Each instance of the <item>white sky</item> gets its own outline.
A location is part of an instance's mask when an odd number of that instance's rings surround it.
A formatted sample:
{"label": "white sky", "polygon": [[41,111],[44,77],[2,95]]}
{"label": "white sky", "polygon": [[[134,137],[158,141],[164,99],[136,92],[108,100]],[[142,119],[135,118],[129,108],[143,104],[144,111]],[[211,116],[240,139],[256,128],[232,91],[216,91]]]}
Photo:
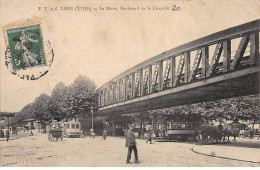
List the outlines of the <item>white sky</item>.
{"label": "white sky", "polygon": [[[256,0],[228,0],[214,1],[192,0],[188,1],[168,0],[144,0],[140,1],[132,0],[125,1],[115,0],[104,1],[102,0],[87,0],[89,1],[73,0],[69,1],[63,0],[58,1],[44,0],[0,0],[0,24],[1,28],[0,39],[0,53],[1,89],[0,93],[1,99],[0,111],[19,111],[27,104],[33,102],[36,97],[43,93],[50,95],[52,90],[57,83],[62,81],[67,85],[71,84],[76,77],[80,74],[88,76],[95,82],[97,86],[100,86],[127,69],[141,62],[162,52],[206,35],[234,26],[257,19],[259,19],[260,9],[260,2]],[[48,74],[38,80],[34,81],[23,80],[11,74],[4,65],[4,54],[6,47],[4,41],[5,35],[2,28],[8,24],[26,20],[26,19],[37,18],[41,23],[42,31],[44,38],[50,40],[53,46],[55,55],[54,62]],[[38,7],[56,7],[69,6],[73,7],[78,6],[104,7],[109,6],[113,7],[128,6],[136,7],[139,6],[167,6],[171,7],[175,4],[181,7],[181,12],[163,11],[107,11],[75,12],[68,11],[48,12],[44,12],[38,11]]]}

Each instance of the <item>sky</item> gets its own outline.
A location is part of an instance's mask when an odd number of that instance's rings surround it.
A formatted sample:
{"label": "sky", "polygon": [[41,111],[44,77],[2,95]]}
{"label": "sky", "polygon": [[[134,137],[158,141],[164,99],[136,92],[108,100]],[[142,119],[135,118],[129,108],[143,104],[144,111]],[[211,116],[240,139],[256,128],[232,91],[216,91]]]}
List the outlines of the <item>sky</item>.
{"label": "sky", "polygon": [[[58,0],[25,0],[21,1],[17,0],[0,0],[0,25],[1,29],[0,36],[0,71],[1,75],[0,88],[0,111],[16,112],[21,110],[24,106],[34,101],[36,97],[43,93],[51,95],[52,90],[58,82],[63,82],[67,85],[71,84],[78,75],[85,75],[95,82],[98,87],[129,68],[160,53],[196,39],[222,30],[254,20],[259,19],[260,9],[260,2],[256,0],[222,0],[218,1],[208,0],[143,0],[139,1],[135,0],[111,0],[107,1],[99,0]],[[23,80],[11,74],[4,64],[6,46],[4,29],[13,25],[20,25],[32,21],[36,21],[40,23],[44,40],[50,40],[54,53],[54,59],[49,71],[46,75],[35,81]],[[131,11],[129,10],[120,10],[121,7],[144,7],[146,10]],[[153,9],[167,7],[170,9],[175,5],[181,9],[179,11],[165,10],[153,10]],[[79,11],[75,12],[75,7],[91,7],[91,11]],[[53,8],[57,7],[57,11],[43,11],[44,7]],[[117,8],[119,10],[100,10],[98,9],[109,7]],[[74,10],[61,10],[61,7],[67,7]],[[152,9],[147,11],[147,6]],[[93,8],[97,8],[96,12]]]}

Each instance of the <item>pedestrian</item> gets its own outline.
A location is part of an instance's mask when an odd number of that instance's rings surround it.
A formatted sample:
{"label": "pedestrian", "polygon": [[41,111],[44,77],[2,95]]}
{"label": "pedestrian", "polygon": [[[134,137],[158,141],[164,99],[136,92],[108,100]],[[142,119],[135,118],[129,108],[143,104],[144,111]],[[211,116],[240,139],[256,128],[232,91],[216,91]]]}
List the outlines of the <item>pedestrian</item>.
{"label": "pedestrian", "polygon": [[9,139],[9,136],[10,134],[8,129],[6,132],[6,137],[8,139],[6,139],[8,143]]}
{"label": "pedestrian", "polygon": [[126,163],[129,164],[133,164],[130,162],[131,158],[132,150],[134,151],[135,159],[135,163],[140,163],[138,159],[138,154],[137,150],[135,137],[133,131],[132,132],[133,127],[131,126],[130,126],[126,133],[126,145],[124,146],[128,147],[128,151]]}
{"label": "pedestrian", "polygon": [[94,138],[95,134],[94,131],[95,130],[91,128],[90,130],[90,134],[91,138]]}
{"label": "pedestrian", "polygon": [[81,129],[81,138],[84,138],[83,129]]}
{"label": "pedestrian", "polygon": [[254,138],[254,129],[253,127],[250,131],[250,139]]}
{"label": "pedestrian", "polygon": [[144,138],[145,130],[146,129],[142,128],[141,133],[141,138],[143,141]]}
{"label": "pedestrian", "polygon": [[107,137],[107,133],[106,129],[104,129],[103,134],[103,138],[105,141]]}
{"label": "pedestrian", "polygon": [[151,145],[152,143],[152,139],[153,131],[152,126],[150,126],[148,132],[147,136],[148,134],[148,138],[146,142],[146,144],[149,140]]}
{"label": "pedestrian", "polygon": [[127,128],[122,131],[124,131],[124,135],[125,137],[128,130]]}

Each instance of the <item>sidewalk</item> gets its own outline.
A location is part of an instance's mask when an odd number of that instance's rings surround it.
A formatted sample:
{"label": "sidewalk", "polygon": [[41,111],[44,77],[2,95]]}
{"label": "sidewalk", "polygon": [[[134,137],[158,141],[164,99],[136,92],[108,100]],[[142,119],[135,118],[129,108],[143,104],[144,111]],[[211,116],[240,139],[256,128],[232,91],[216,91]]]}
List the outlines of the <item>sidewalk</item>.
{"label": "sidewalk", "polygon": [[[16,135],[10,135],[9,140],[13,140],[18,139],[20,138]],[[0,138],[0,141],[6,141],[7,140],[5,136],[4,138]]]}
{"label": "sidewalk", "polygon": [[196,153],[197,153],[210,156],[222,158],[236,160],[249,162],[258,163],[260,164],[260,140],[254,139],[244,139],[238,138],[236,142],[231,141],[231,143],[204,145],[199,145],[195,146],[192,150]]}
{"label": "sidewalk", "polygon": [[[14,134],[10,135],[9,140],[15,140],[21,138],[26,137],[30,135],[30,133],[26,132],[18,132],[18,134],[16,135]],[[6,141],[6,137],[2,138],[0,138],[0,141]]]}

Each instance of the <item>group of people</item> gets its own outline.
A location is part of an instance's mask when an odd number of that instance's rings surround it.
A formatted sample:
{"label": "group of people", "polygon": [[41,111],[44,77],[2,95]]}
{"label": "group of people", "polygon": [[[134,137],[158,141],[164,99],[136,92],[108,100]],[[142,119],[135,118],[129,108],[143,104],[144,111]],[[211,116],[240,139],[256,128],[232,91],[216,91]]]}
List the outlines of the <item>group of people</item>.
{"label": "group of people", "polygon": [[[91,128],[90,131],[90,137],[93,138],[95,137],[95,132],[93,128]],[[107,131],[105,128],[103,131],[103,135],[102,135],[104,140],[106,140],[107,136]],[[82,134],[84,133],[82,132],[81,132]]]}

